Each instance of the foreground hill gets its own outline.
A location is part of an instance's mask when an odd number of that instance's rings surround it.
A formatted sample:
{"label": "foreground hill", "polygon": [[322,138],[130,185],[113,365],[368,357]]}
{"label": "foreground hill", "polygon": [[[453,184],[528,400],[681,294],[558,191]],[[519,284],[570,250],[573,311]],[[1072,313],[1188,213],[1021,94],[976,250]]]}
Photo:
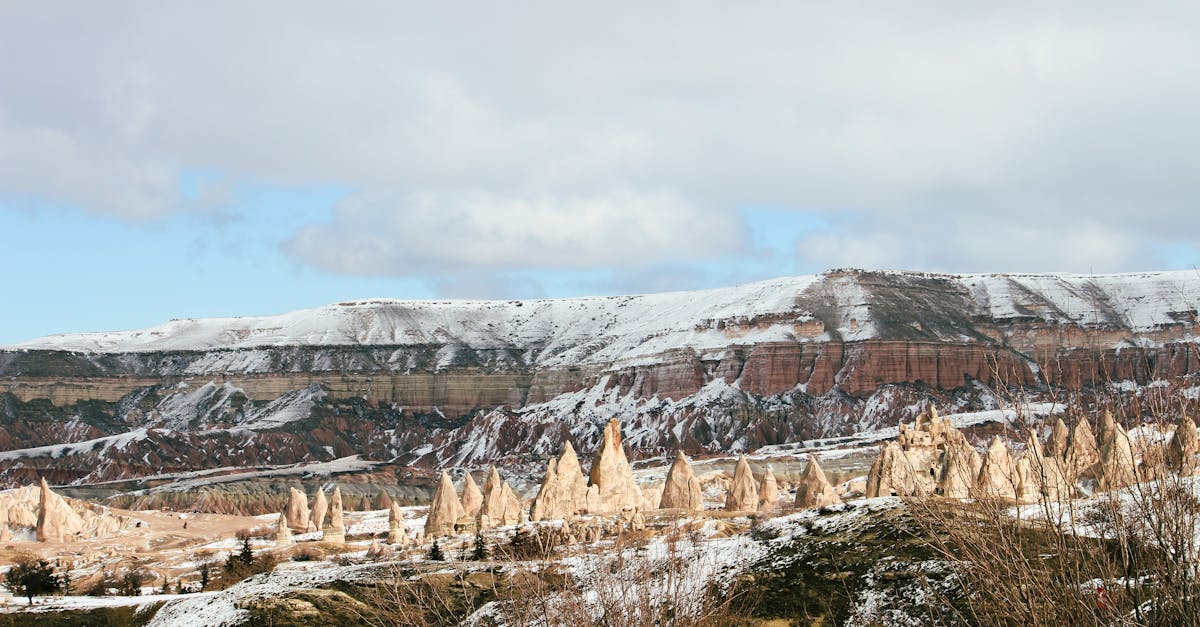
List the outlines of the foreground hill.
{"label": "foreground hill", "polygon": [[704,291],[635,296],[521,301],[355,301],[276,316],[176,321],[140,331],[57,335],[0,348],[0,483],[18,484],[47,473],[58,483],[89,483],[217,468],[324,462],[352,455],[393,464],[398,477],[414,468],[530,461],[552,454],[567,436],[585,451],[594,446],[604,421],[615,415],[622,420],[635,458],[681,447],[693,453],[738,450],[811,438],[844,435],[910,417],[930,401],[974,410],[995,406],[995,387],[1015,387],[1035,396],[1052,387],[1086,391],[1118,381],[1139,384],[1194,375],[1200,368],[1196,347],[1200,275],[1193,271],[1108,275],[956,275],[845,270]]}

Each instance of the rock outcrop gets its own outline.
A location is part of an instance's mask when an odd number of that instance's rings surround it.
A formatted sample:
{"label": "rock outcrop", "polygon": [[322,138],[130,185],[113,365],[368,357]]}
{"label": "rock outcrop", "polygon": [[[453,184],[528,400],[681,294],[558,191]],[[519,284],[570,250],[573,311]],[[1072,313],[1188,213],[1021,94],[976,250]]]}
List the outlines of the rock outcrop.
{"label": "rock outcrop", "polygon": [[976,449],[963,439],[949,444],[945,452],[937,486],[936,493],[949,498],[969,498],[977,494],[976,485],[982,466],[982,460]]}
{"label": "rock outcrop", "polygon": [[947,460],[946,452],[952,447],[966,444],[964,437],[949,421],[938,416],[936,408],[931,407],[927,412],[919,415],[913,425],[900,424],[897,440],[884,445],[879,456],[869,472],[865,496],[871,498],[882,496],[907,496],[930,495],[938,492],[940,480],[943,476],[943,467]]}
{"label": "rock outcrop", "polygon": [[483,495],[469,471],[464,478],[464,485],[460,503],[464,515],[477,520],[483,501]]}
{"label": "rock outcrop", "polygon": [[732,512],[753,512],[758,510],[758,493],[751,469],[744,455],[741,455],[737,463],[727,495],[724,510]]}
{"label": "rock outcrop", "polygon": [[764,472],[758,486],[758,502],[757,511],[761,514],[772,514],[778,505],[778,482],[772,470],[769,466]]}
{"label": "rock outcrop", "polygon": [[1181,418],[1180,424],[1173,434],[1166,448],[1165,459],[1168,468],[1183,475],[1195,475],[1200,468],[1197,457],[1200,452],[1200,440],[1197,433],[1197,428],[1191,417],[1186,415]]}
{"label": "rock outcrop", "polygon": [[394,545],[398,545],[402,548],[406,548],[409,542],[404,516],[402,511],[397,504],[393,502],[390,506],[389,511],[389,521],[388,544]]}
{"label": "rock outcrop", "polygon": [[302,533],[308,531],[310,511],[307,496],[303,490],[295,488],[290,488],[288,501],[285,507],[286,517],[293,530],[298,531]]}
{"label": "rock outcrop", "polygon": [[492,466],[484,486],[483,499],[479,513],[479,529],[486,529],[498,526],[514,525],[521,522],[522,505],[520,500],[515,494],[508,482],[502,480],[495,466]]}
{"label": "rock outcrop", "polygon": [[703,510],[702,488],[687,458],[682,451],[678,451],[675,459],[666,477],[659,503],[659,508],[666,509],[681,509],[692,512]]}
{"label": "rock outcrop", "polygon": [[824,472],[818,463],[815,455],[809,454],[808,463],[800,478],[796,488],[796,496],[794,502],[795,508],[815,508],[840,503],[841,500],[835,488],[829,482]]}
{"label": "rock outcrop", "polygon": [[1068,449],[1069,437],[1069,429],[1061,416],[1056,418],[1055,423],[1052,429],[1044,449],[1044,455],[1049,458],[1062,460],[1066,457]]}
{"label": "rock outcrop", "polygon": [[279,546],[290,546],[294,541],[287,512],[286,510],[280,513],[276,526],[275,537],[275,543]]}
{"label": "rock outcrop", "polygon": [[1111,490],[1136,483],[1137,477],[1135,460],[1129,435],[1121,425],[1115,422],[1111,414],[1106,412],[1102,423],[1103,445],[1100,450],[1100,458],[1096,467],[1097,487],[1102,490]]}
{"label": "rock outcrop", "polygon": [[335,487],[329,506],[329,522],[323,529],[322,540],[326,542],[337,543],[345,543],[345,527],[343,513],[343,505],[340,487]]}
{"label": "rock outcrop", "polygon": [[585,501],[585,511],[594,514],[608,514],[640,508],[643,504],[641,491],[634,480],[631,468],[623,448],[619,420],[611,419],[605,429],[602,442],[591,467]]}
{"label": "rock outcrop", "polygon": [[[1017,462],[1017,469],[1020,482],[1017,497],[1020,502],[1030,503],[1044,500],[1054,502],[1071,498],[1074,491],[1067,479],[1061,459],[1047,454],[1042,447],[1035,432],[1031,431],[1027,440],[1026,448]],[[1066,425],[1059,419],[1058,424]]]}
{"label": "rock outcrop", "polygon": [[997,498],[1015,499],[1019,481],[1013,461],[1007,445],[1001,436],[996,435],[991,441],[983,457],[977,484],[981,496]]}
{"label": "rock outcrop", "polygon": [[61,542],[74,539],[84,531],[84,522],[81,516],[70,507],[61,496],[51,491],[44,478],[40,480],[38,517],[36,524],[36,537],[39,542]]}
{"label": "rock outcrop", "polygon": [[540,489],[532,504],[530,519],[534,521],[561,519],[572,516],[586,507],[587,479],[583,473],[573,446],[566,440],[561,455],[555,460],[550,460]]}
{"label": "rock outcrop", "polygon": [[312,531],[323,531],[328,513],[328,503],[323,490],[319,486],[313,500],[312,509],[309,519],[309,525],[305,528]]}
{"label": "rock outcrop", "polygon": [[424,530],[425,536],[432,537],[453,535],[455,531],[455,526],[463,515],[461,504],[452,481],[448,473],[443,471],[440,476],[439,482],[434,494]]}
{"label": "rock outcrop", "polygon": [[1100,452],[1094,435],[1086,418],[1080,417],[1072,433],[1065,458],[1068,481],[1075,484],[1080,478],[1094,476],[1095,468],[1100,459]]}

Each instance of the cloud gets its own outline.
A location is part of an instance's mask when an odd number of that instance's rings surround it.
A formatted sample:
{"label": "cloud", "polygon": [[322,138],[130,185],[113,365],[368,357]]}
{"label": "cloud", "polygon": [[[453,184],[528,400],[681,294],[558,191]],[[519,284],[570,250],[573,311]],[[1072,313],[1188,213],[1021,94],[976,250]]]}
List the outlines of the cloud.
{"label": "cloud", "polygon": [[181,171],[204,170],[281,185],[342,185],[359,191],[339,204],[328,221],[294,225],[283,250],[305,264],[347,274],[422,276],[549,269],[610,270],[617,277],[711,262],[719,256],[736,265],[747,251],[738,209],[764,205],[823,216],[839,228],[797,234],[796,258],[811,269],[844,265],[950,270],[1142,269],[1164,263],[1159,250],[1195,250],[1200,242],[1200,180],[1193,174],[1200,132],[1200,17],[1187,2],[1144,11],[1120,2],[965,4],[948,9],[941,3],[754,4],[708,2],[581,6],[547,2],[511,5],[369,2],[334,8],[315,2],[148,4],[116,7],[80,4],[8,3],[0,11],[0,194],[43,197],[126,219],[152,219],[186,207],[177,190]]}
{"label": "cloud", "polygon": [[678,258],[707,259],[738,249],[744,237],[734,216],[689,205],[668,193],[643,193],[619,190],[601,195],[556,197],[542,195],[519,197],[500,196],[487,192],[432,192],[354,195],[338,204],[332,222],[307,226],[284,245],[288,252],[325,269],[345,274],[407,276],[492,268],[514,270],[585,269],[600,267],[624,268],[659,263]]}

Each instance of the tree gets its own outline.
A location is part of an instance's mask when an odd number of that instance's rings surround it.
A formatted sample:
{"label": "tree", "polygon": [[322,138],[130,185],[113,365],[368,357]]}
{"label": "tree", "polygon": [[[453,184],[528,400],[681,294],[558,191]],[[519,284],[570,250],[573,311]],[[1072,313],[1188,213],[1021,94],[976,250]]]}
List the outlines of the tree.
{"label": "tree", "polygon": [[250,543],[250,537],[247,535],[242,538],[242,546],[236,558],[243,564],[248,566],[253,564],[255,560],[253,552]]}
{"label": "tree", "polygon": [[207,589],[211,581],[211,568],[209,562],[205,561],[200,565],[200,591]]}
{"label": "tree", "polygon": [[444,553],[439,545],[437,540],[434,540],[429,553],[429,560],[434,561],[444,561],[445,559]]}
{"label": "tree", "polygon": [[140,570],[132,569],[125,574],[120,584],[119,594],[126,596],[140,596],[142,593],[142,586],[146,578]]}
{"label": "tree", "polygon": [[486,542],[481,532],[476,532],[475,541],[472,553],[471,554],[471,560],[476,561],[482,561],[488,559],[489,550]]}
{"label": "tree", "polygon": [[52,566],[48,561],[27,554],[17,555],[13,565],[5,576],[5,583],[11,592],[27,597],[31,605],[33,596],[56,593],[62,589],[62,580],[55,574]]}

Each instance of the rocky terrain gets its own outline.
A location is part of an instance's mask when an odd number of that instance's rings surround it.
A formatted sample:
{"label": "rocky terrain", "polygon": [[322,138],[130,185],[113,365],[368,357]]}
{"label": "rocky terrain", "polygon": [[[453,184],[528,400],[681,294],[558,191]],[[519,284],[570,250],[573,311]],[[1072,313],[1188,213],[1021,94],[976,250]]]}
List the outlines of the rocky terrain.
{"label": "rocky terrain", "polygon": [[514,468],[539,466],[569,437],[585,450],[597,447],[607,419],[620,419],[632,460],[675,453],[701,456],[853,433],[911,419],[932,401],[960,412],[995,408],[998,389],[1034,400],[1055,389],[1091,394],[1138,389],[1156,380],[1192,385],[1200,365],[1196,344],[1200,275],[1192,271],[1115,275],[949,275],[845,270],[708,291],[621,297],[520,301],[356,301],[271,317],[175,321],[140,331],[52,336],[0,348],[0,485],[28,485],[43,475],[53,484],[122,492],[150,490],[203,473],[221,474],[326,463],[350,456],[374,463],[365,481],[395,494],[418,487],[415,497],[428,498],[438,468],[500,464]]}

